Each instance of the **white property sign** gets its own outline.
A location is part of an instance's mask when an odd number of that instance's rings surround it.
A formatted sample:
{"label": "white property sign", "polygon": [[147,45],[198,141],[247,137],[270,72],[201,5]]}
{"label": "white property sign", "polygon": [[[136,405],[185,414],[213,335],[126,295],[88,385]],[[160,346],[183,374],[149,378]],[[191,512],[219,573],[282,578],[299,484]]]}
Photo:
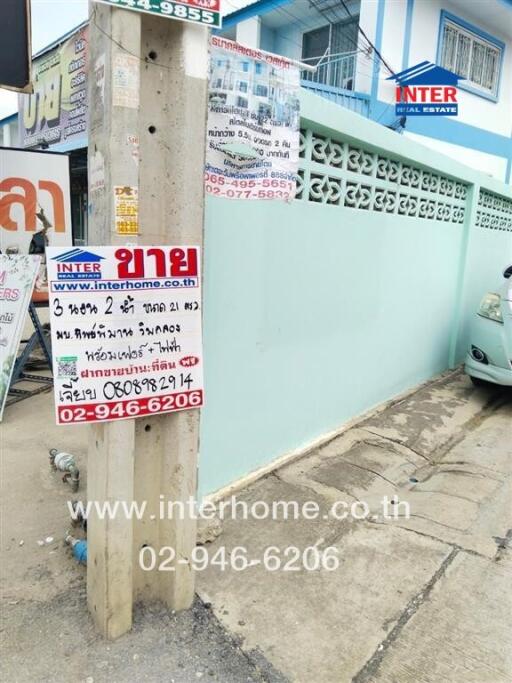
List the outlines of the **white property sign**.
{"label": "white property sign", "polygon": [[71,249],[47,248],[47,256],[57,425],[117,420],[200,407],[203,403],[201,319],[200,250],[195,246],[162,246],[158,247],[89,247]]}
{"label": "white property sign", "polygon": [[13,370],[28,308],[40,262],[40,257],[31,255],[8,255],[0,254],[0,421],[8,393]]}
{"label": "white property sign", "polygon": [[211,50],[205,179],[205,189],[208,194],[229,199],[261,199],[290,200],[295,197],[299,160],[300,136],[300,71],[297,63],[279,55],[246,47],[222,37],[211,36]]}

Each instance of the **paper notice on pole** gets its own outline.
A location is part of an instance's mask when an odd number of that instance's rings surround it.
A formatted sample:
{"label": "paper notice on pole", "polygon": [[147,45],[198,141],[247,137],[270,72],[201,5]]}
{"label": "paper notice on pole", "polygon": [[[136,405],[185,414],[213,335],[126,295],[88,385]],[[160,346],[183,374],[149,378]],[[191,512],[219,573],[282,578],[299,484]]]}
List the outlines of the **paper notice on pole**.
{"label": "paper notice on pole", "polygon": [[195,246],[162,246],[158,247],[91,247],[71,249],[51,248],[47,250],[52,343],[57,425],[125,419],[200,407],[203,403],[203,383],[201,326],[200,249]]}
{"label": "paper notice on pole", "polygon": [[1,421],[20,342],[24,324],[40,263],[40,256],[34,255],[11,255],[0,254],[0,421]]}
{"label": "paper notice on pole", "polygon": [[89,192],[91,193],[103,191],[105,188],[105,170],[104,157],[98,149],[94,154],[89,154]]}
{"label": "paper notice on pole", "polygon": [[232,41],[214,36],[211,40],[211,52],[205,181],[206,192],[216,196],[234,199],[272,199],[289,200],[295,197],[299,158],[300,134],[300,106],[299,102],[300,74],[298,65],[284,57],[242,46]]}
{"label": "paper notice on pole", "polygon": [[112,81],[112,101],[114,106],[124,107],[137,109],[139,105],[140,60],[137,57],[123,53],[117,53],[114,58]]}
{"label": "paper notice on pole", "polygon": [[117,234],[126,235],[138,235],[138,188],[126,186],[114,186],[115,218],[115,230]]}

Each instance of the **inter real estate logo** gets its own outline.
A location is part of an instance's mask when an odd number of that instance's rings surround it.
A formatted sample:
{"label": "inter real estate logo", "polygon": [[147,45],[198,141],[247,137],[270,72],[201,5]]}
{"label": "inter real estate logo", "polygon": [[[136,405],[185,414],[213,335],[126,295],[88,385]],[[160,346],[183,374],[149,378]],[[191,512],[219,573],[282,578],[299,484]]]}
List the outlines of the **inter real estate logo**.
{"label": "inter real estate logo", "polygon": [[453,73],[428,61],[424,61],[397,74],[391,76],[386,80],[393,80],[397,83],[395,93],[396,100],[395,111],[397,115],[404,116],[420,115],[427,116],[454,116],[458,115],[457,88],[458,81],[463,79]]}
{"label": "inter real estate logo", "polygon": [[86,250],[76,248],[51,259],[57,261],[57,279],[62,280],[70,280],[78,279],[82,280],[89,279],[101,279],[101,261],[105,258]]}

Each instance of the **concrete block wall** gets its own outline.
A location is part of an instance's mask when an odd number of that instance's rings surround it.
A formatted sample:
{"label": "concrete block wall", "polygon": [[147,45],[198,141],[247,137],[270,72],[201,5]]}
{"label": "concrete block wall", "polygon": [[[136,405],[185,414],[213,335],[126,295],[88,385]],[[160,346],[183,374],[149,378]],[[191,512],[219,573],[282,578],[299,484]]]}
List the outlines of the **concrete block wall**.
{"label": "concrete block wall", "polygon": [[207,402],[202,414],[200,458],[200,493],[210,493],[337,428],[360,413],[429,378],[461,360],[467,344],[467,323],[480,297],[494,285],[505,265],[512,262],[512,190],[503,184],[304,90],[301,95],[302,134],[301,177],[296,200],[289,204],[277,201],[232,201],[209,197],[206,214],[204,334]]}

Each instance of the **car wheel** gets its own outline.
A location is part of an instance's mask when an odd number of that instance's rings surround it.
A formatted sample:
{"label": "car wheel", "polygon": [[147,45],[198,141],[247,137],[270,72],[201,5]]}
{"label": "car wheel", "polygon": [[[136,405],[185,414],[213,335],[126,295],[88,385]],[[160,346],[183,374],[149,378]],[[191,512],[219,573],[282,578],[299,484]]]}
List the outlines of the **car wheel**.
{"label": "car wheel", "polygon": [[482,387],[489,386],[489,382],[480,378],[470,376],[471,381],[475,387]]}

